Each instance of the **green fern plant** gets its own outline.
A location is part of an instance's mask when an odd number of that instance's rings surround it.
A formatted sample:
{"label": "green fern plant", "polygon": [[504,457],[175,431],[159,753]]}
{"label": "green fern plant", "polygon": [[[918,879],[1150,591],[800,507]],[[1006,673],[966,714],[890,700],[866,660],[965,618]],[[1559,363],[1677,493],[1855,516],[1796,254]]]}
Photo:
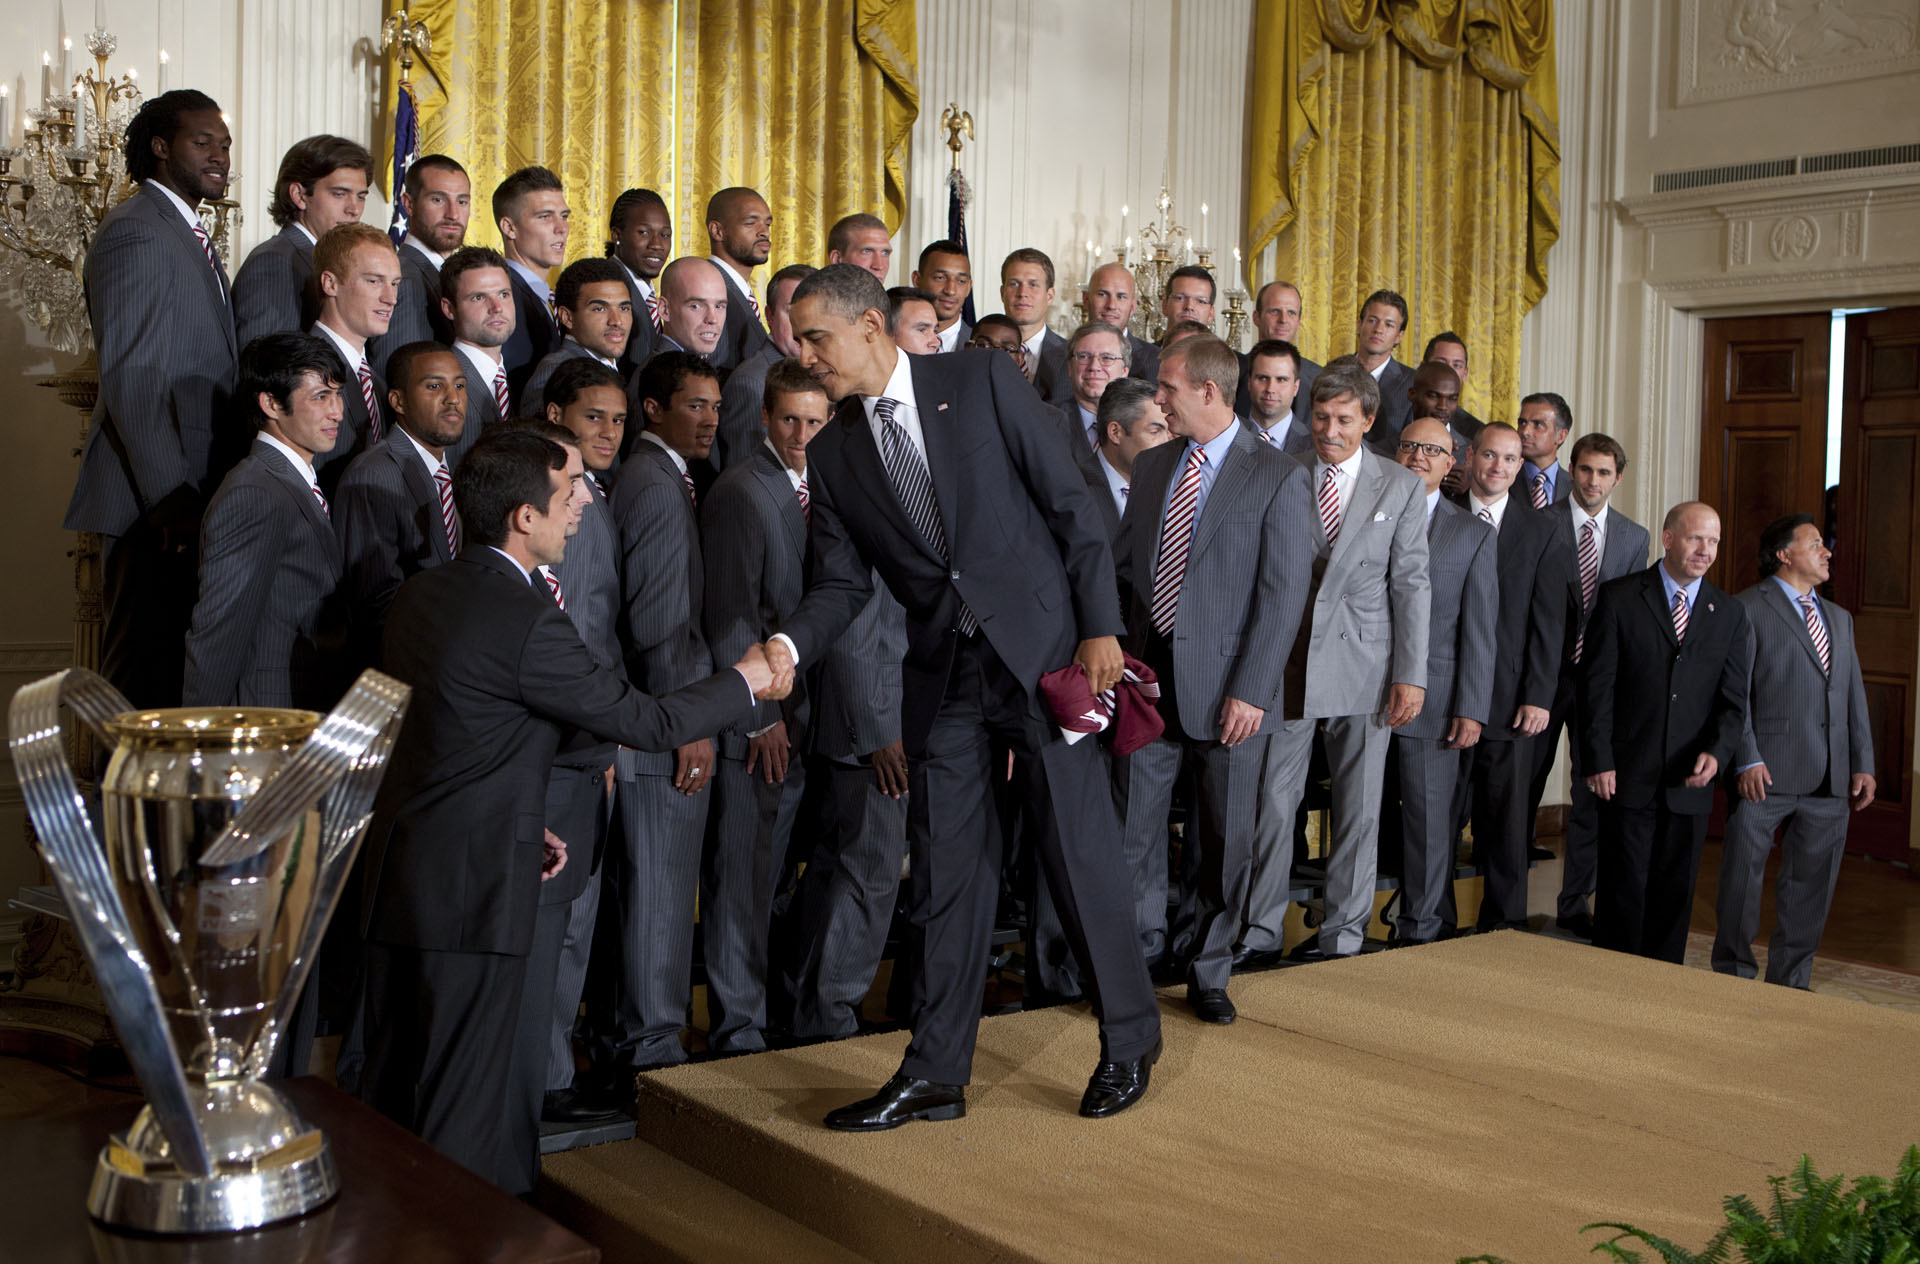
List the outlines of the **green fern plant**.
{"label": "green fern plant", "polygon": [[[1613,1238],[1593,1244],[1592,1251],[1620,1264],[1647,1264],[1647,1256],[1627,1243],[1652,1250],[1663,1264],[1873,1264],[1920,1264],[1920,1146],[1909,1146],[1893,1179],[1867,1175],[1846,1188],[1844,1176],[1819,1177],[1805,1154],[1788,1176],[1769,1177],[1771,1197],[1766,1211],[1744,1194],[1723,1199],[1727,1222],[1698,1254],[1628,1223],[1604,1222],[1583,1226],[1582,1234],[1597,1229],[1615,1230]],[[1496,1256],[1461,1258],[1456,1264],[1509,1264]]]}

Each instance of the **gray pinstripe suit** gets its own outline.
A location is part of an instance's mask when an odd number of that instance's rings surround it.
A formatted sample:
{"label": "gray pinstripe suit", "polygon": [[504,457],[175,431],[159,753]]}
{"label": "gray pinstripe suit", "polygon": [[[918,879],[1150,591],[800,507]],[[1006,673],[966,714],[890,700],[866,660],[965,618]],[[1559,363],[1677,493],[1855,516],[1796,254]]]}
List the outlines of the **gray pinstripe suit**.
{"label": "gray pinstripe suit", "polygon": [[710,455],[715,469],[723,470],[732,465],[753,460],[766,436],[762,419],[764,385],[767,371],[785,357],[769,338],[728,374],[722,390],[720,427]]}
{"label": "gray pinstripe suit", "polygon": [[[721,1053],[764,1049],[759,1030],[767,1024],[766,990],[771,902],[804,782],[803,748],[808,707],[798,688],[786,701],[760,703],[751,722],[721,734],[699,899],[708,988],[710,1046]],[[734,463],[711,487],[700,514],[706,596],[701,620],[714,657],[733,661],[772,633],[798,603],[804,587],[806,523],[783,461],[763,442],[750,459]],[[761,771],[747,772],[748,733],[783,723],[795,753],[783,783],[768,785]]]}
{"label": "gray pinstripe suit", "polygon": [[[1318,511],[1308,513],[1315,556],[1308,611],[1287,661],[1286,720],[1269,740],[1244,937],[1246,948],[1261,951],[1279,949],[1290,881],[1294,822],[1304,786],[1314,732],[1323,730],[1334,787],[1331,849],[1325,861],[1327,914],[1319,930],[1320,947],[1330,955],[1358,952],[1371,916],[1377,869],[1378,821],[1390,732],[1383,723],[1391,683],[1425,687],[1429,645],[1430,592],[1424,485],[1416,475],[1363,446],[1335,542],[1329,547]],[[1320,474],[1311,458],[1302,462],[1315,496]]]}
{"label": "gray pinstripe suit", "polygon": [[1461,764],[1460,751],[1444,745],[1453,717],[1487,723],[1492,685],[1498,605],[1497,540],[1491,527],[1442,497],[1436,502],[1428,527],[1430,594],[1429,641],[1426,694],[1422,711],[1413,721],[1394,730],[1391,744],[1399,783],[1403,881],[1395,932],[1403,940],[1432,940],[1442,925],[1438,907],[1451,879],[1455,834],[1452,807]]}
{"label": "gray pinstripe suit", "polygon": [[[703,837],[710,799],[705,791],[688,797],[674,789],[675,754],[621,751],[616,762],[616,800],[623,841],[610,874],[620,921],[624,984],[617,1007],[621,1061],[641,1067],[685,1061],[679,1037],[689,1000],[693,926]],[[619,622],[629,676],[637,688],[660,695],[711,674],[711,656],[698,624],[704,596],[703,565],[695,513],[677,467],[663,448],[644,437],[636,439],[620,468],[610,500],[622,552],[623,617]]]}
{"label": "gray pinstripe suit", "polygon": [[351,622],[355,663],[371,664],[377,656],[382,625],[400,585],[418,571],[452,560],[437,487],[409,436],[396,424],[380,442],[349,462],[333,497],[333,524],[344,554],[345,572],[342,588]]}
{"label": "gray pinstripe suit", "polygon": [[[1155,958],[1164,939],[1167,889],[1166,824],[1176,774],[1189,763],[1197,772],[1197,902],[1189,980],[1198,989],[1225,989],[1252,874],[1251,845],[1266,736],[1280,727],[1287,651],[1297,635],[1313,579],[1308,477],[1298,464],[1257,439],[1236,420],[1227,423],[1235,433],[1192,531],[1170,640],[1153,628],[1150,613],[1159,582],[1157,564],[1170,487],[1187,461],[1192,442],[1171,442],[1139,454],[1115,556],[1120,587],[1133,590],[1128,617],[1128,648],[1159,675],[1168,734],[1126,758],[1125,845],[1143,951]],[[1219,742],[1221,710],[1229,696],[1267,712],[1258,734],[1230,748]]]}
{"label": "gray pinstripe suit", "polygon": [[338,619],[327,607],[342,576],[341,548],[306,479],[281,452],[263,441],[227,475],[210,502],[202,528],[199,596],[186,642],[184,701],[189,705],[236,706],[329,706],[337,698],[329,689],[337,681]]}
{"label": "gray pinstripe suit", "polygon": [[[1399,434],[1411,416],[1412,404],[1409,393],[1416,370],[1391,357],[1376,380],[1380,391],[1379,415],[1367,437],[1374,449],[1391,459],[1396,450]],[[1302,395],[1296,395],[1296,408],[1303,396],[1310,400],[1311,388],[1303,382]]]}
{"label": "gray pinstripe suit", "polygon": [[[315,324],[307,330],[341,358],[344,375],[341,381],[343,417],[333,450],[317,457],[316,468],[323,488],[332,496],[348,464],[374,444],[371,420],[358,375],[358,363],[346,360],[332,340]],[[386,416],[387,384],[377,369],[372,369],[373,387],[378,413],[381,440],[393,429]],[[368,366],[372,368],[372,347],[367,344]]]}
{"label": "gray pinstripe suit", "polygon": [[[467,392],[467,418],[461,439],[446,450],[449,467],[457,473],[460,459],[472,448],[486,428],[503,420],[500,414],[494,394],[491,377],[477,373],[464,352],[454,347],[456,357],[466,378]],[[517,402],[510,397],[510,404]]]}
{"label": "gray pinstripe suit", "polygon": [[315,285],[313,265],[314,243],[298,223],[284,225],[277,234],[254,247],[233,279],[233,304],[238,342],[242,347],[259,336],[280,332],[295,332],[309,329],[319,314],[320,304]]}
{"label": "gray pinstripe suit", "polygon": [[646,301],[645,295],[631,269],[626,268],[626,283],[629,290],[633,320],[622,373],[630,373],[635,367],[644,365],[653,353],[655,340],[659,332]]}
{"label": "gray pinstripe suit", "polygon": [[552,375],[563,363],[573,359],[592,357],[592,353],[569,334],[535,366],[521,391],[525,401],[520,410],[527,415],[544,416],[543,398],[545,385]]}
{"label": "gray pinstripe suit", "polygon": [[1852,774],[1875,772],[1871,725],[1850,612],[1815,597],[1830,645],[1831,672],[1823,671],[1802,611],[1772,577],[1763,579],[1737,596],[1750,617],[1752,654],[1746,720],[1733,772],[1761,762],[1772,780],[1761,802],[1746,802],[1730,784],[1712,963],[1714,970],[1752,979],[1757,971],[1751,945],[1758,934],[1765,865],[1777,831],[1785,825],[1776,896],[1777,921],[1769,946],[1766,981],[1805,989],[1830,907],[1844,849],[1849,811],[1848,788]]}

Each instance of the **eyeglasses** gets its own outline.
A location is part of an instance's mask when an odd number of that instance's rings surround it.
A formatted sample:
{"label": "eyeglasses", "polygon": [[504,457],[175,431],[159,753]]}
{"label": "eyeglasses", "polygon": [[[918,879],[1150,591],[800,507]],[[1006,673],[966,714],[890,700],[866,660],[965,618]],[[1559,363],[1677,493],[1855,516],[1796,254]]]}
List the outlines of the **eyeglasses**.
{"label": "eyeglasses", "polygon": [[1084,366],[1096,363],[1109,367],[1123,363],[1124,358],[1120,355],[1109,353],[1074,352],[1068,358],[1075,363]]}
{"label": "eyeglasses", "polygon": [[1398,451],[1402,454],[1422,453],[1430,458],[1437,459],[1450,456],[1450,449],[1442,445],[1403,440],[1398,443]]}

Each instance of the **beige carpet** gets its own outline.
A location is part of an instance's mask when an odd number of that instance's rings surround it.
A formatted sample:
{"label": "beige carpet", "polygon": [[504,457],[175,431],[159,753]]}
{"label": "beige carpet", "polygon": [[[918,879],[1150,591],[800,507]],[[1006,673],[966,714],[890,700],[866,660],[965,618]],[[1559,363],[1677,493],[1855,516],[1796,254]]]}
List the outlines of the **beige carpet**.
{"label": "beige carpet", "polygon": [[[1073,1112],[1098,1047],[1084,1006],[983,1022],[967,1118],[868,1136],[833,1135],[818,1125],[825,1110],[868,1092],[894,1070],[907,1037],[897,1034],[684,1067],[643,1077],[639,1140],[555,1155],[546,1165],[552,1192],[591,1221],[573,1225],[624,1259],[650,1253],[696,1259],[1051,1260],[1194,1260],[1441,1261],[1492,1251],[1522,1264],[1590,1257],[1576,1230],[1587,1221],[1625,1219],[1697,1247],[1712,1232],[1724,1193],[1759,1191],[1807,1150],[1823,1172],[1891,1172],[1903,1147],[1919,1139],[1920,1017],[1509,932],[1235,980],[1240,1022],[1222,1029],[1197,1023],[1173,990],[1163,995],[1167,1050],[1145,1102],[1112,1121],[1082,1121]],[[697,1170],[674,1183],[662,1174],[674,1159]]]}

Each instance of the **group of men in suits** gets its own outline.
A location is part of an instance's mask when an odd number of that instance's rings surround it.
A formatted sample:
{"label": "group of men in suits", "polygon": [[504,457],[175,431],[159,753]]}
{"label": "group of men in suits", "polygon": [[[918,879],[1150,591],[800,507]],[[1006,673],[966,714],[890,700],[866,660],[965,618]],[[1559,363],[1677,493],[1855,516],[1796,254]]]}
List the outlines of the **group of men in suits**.
{"label": "group of men in suits", "polygon": [[[1034,988],[1093,1000],[1102,1048],[1080,1109],[1098,1119],[1140,1100],[1161,1047],[1150,970],[1184,979],[1197,1017],[1230,1023],[1232,971],[1280,956],[1302,809],[1324,760],[1332,792],[1320,933],[1295,958],[1347,957],[1366,942],[1383,839],[1402,853],[1396,943],[1427,942],[1451,924],[1454,851],[1468,821],[1486,881],[1479,928],[1526,926],[1526,847],[1560,728],[1577,735],[1562,924],[1626,950],[1676,956],[1713,780],[1734,779],[1716,968],[1752,974],[1760,873],[1777,827],[1788,837],[1769,978],[1803,985],[1832,889],[1846,808],[1873,796],[1864,696],[1846,613],[1817,598],[1827,554],[1810,519],[1776,524],[1762,541],[1763,584],[1733,600],[1704,580],[1719,533],[1706,506],[1676,507],[1650,569],[1647,534],[1610,504],[1627,456],[1607,435],[1583,434],[1560,465],[1572,410],[1551,392],[1522,400],[1517,428],[1465,414],[1466,344],[1437,334],[1417,369],[1395,361],[1408,305],[1386,289],[1362,303],[1351,354],[1317,365],[1297,349],[1301,291],[1277,281],[1256,296],[1257,344],[1242,356],[1211,335],[1215,279],[1191,266],[1169,276],[1160,344],[1136,336],[1133,277],[1109,263],[1085,287],[1086,323],[1065,338],[1046,323],[1057,279],[1045,253],[1021,248],[1001,263],[1002,312],[967,322],[973,275],[962,243],[928,244],[907,287],[885,288],[892,244],[872,215],[837,222],[822,267],[768,264],[772,212],[756,190],[724,188],[707,203],[707,254],[675,257],[665,201],[631,189],[614,203],[605,254],[563,264],[572,224],[564,185],[541,166],[514,172],[490,196],[502,250],[466,244],[473,190],[457,160],[432,154],[408,168],[403,244],[360,221],[373,163],[354,141],[319,135],[287,152],[270,205],[281,231],[250,253],[231,285],[196,211],[225,192],[230,136],[213,100],[181,90],[145,102],[126,134],[136,192],[103,223],[85,267],[103,397],[66,523],[104,537],[108,674],[136,703],[329,707],[356,669],[376,664],[415,688],[366,846],[341,1072],[369,1100],[506,1189],[531,1188],[539,1119],[594,1119],[632,1073],[685,1060],[697,907],[714,1053],[852,1034],[900,904],[913,1041],[890,1083],[827,1118],[847,1131],[961,1116],[1006,851],[1032,867]],[[1114,757],[1064,722],[1157,685],[1163,732]],[[1183,783],[1192,814],[1172,865],[1167,816]]]}

